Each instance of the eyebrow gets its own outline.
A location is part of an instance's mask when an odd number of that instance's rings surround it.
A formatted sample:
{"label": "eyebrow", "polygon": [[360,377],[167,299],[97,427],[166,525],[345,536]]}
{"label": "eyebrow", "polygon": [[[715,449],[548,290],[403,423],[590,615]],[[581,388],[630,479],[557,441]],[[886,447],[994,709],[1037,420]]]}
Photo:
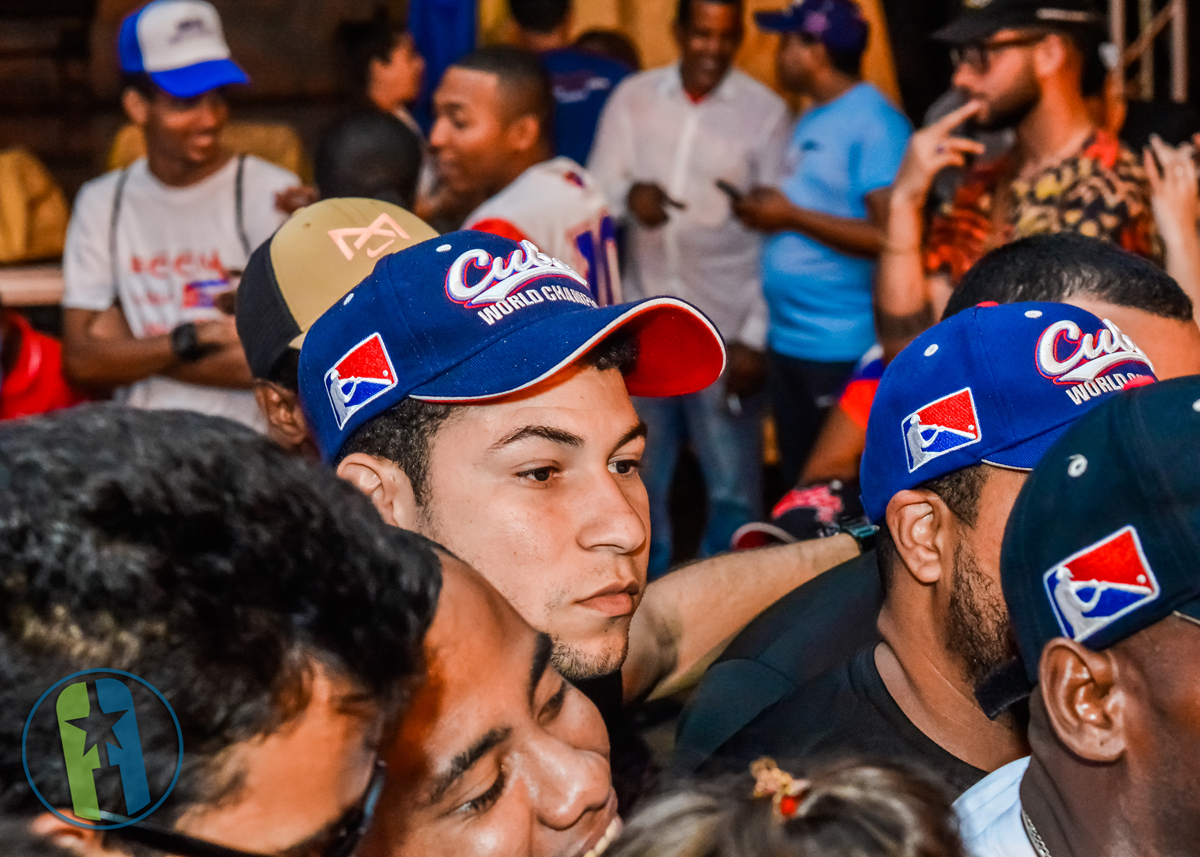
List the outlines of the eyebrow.
{"label": "eyebrow", "polygon": [[430,790],[429,804],[437,804],[446,794],[480,759],[510,736],[512,731],[509,727],[491,729],[477,740],[467,749],[454,757],[445,771],[436,777]]}
{"label": "eyebrow", "polygon": [[645,438],[648,433],[648,427],[644,421],[639,421],[637,425],[633,426],[630,430],[626,432],[614,447],[614,450],[619,448],[638,438]]}
{"label": "eyebrow", "polygon": [[535,424],[523,426],[509,433],[491,446],[491,450],[498,450],[509,445],[532,438],[538,438],[562,445],[578,448],[584,446],[585,442],[583,438],[571,432],[552,426]]}
{"label": "eyebrow", "polygon": [[540,632],[537,637],[531,666],[528,693],[531,707],[536,689],[541,679],[550,663],[553,649],[553,645],[549,635]]}

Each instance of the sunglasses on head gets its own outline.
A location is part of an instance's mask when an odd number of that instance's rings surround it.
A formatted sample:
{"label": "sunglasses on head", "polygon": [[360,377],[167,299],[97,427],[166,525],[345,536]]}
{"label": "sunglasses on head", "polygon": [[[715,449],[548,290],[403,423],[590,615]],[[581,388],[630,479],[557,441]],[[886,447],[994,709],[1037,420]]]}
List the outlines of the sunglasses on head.
{"label": "sunglasses on head", "polygon": [[[382,760],[376,762],[372,776],[362,797],[331,828],[328,844],[310,849],[303,846],[283,852],[294,857],[351,857],[370,826],[386,779],[386,766]],[[106,831],[112,837],[179,857],[267,857],[262,854],[219,845],[175,831],[139,822],[134,822],[122,827]],[[113,823],[129,822],[129,818],[101,811],[101,821]]]}

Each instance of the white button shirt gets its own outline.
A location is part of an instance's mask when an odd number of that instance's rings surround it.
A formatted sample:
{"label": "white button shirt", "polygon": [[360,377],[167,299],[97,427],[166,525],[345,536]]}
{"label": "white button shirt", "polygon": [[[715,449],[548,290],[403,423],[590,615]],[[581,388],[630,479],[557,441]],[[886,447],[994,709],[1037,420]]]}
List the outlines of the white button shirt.
{"label": "white button shirt", "polygon": [[1021,817],[1020,784],[1029,765],[1030,757],[1024,757],[997,769],[960,796],[954,803],[954,811],[958,817],[965,850],[970,857],[1038,857],[1026,833]]}
{"label": "white button shirt", "polygon": [[[621,276],[627,299],[668,294],[694,303],[711,318],[726,339],[762,350],[766,343],[767,315],[761,284],[761,235],[742,226],[733,215],[729,197],[714,184],[721,179],[744,191],[756,185],[775,185],[790,130],[790,118],[784,101],[768,88],[735,69],[730,71],[715,90],[697,104],[684,92],[678,64],[629,76],[615,89],[602,114],[588,169],[608,197],[610,213],[626,221],[628,257]],[[627,214],[627,195],[636,182],[655,182],[686,208],[668,207],[669,221],[658,228],[648,229]]]}

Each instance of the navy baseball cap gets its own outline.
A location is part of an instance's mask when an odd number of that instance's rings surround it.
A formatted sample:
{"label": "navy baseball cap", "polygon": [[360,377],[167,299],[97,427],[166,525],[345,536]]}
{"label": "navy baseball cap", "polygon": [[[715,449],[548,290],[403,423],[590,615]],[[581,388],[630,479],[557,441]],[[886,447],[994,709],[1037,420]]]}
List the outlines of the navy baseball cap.
{"label": "navy baseball cap", "polygon": [[211,4],[202,0],[155,0],[126,16],[122,22],[118,39],[118,52],[121,70],[127,73],[145,72],[155,84],[172,96],[189,99],[225,85],[249,83],[248,75],[231,59],[231,52],[225,40],[219,15]]}
{"label": "navy baseball cap", "polygon": [[961,45],[984,40],[1003,29],[1070,27],[1103,28],[1106,18],[1096,7],[1093,0],[974,0],[963,0],[963,7],[959,16],[947,26],[935,32],[933,38],[944,43]]}
{"label": "navy baseball cap", "polygon": [[1085,412],[1123,388],[1154,382],[1153,367],[1144,353],[1112,323],[1067,304],[1027,302],[1003,305],[981,305],[955,315],[924,332],[896,356],[884,372],[869,416],[866,445],[860,468],[864,509],[874,523],[883,524],[888,502],[898,492],[979,463],[1019,470],[1031,470],[1055,441]]}
{"label": "navy baseball cap", "polygon": [[699,310],[678,299],[663,297],[599,308],[585,279],[562,262],[538,251],[535,245],[467,229],[426,241],[380,259],[371,274],[311,325],[301,349],[298,380],[301,403],[323,458],[333,460],[357,428],[407,397],[447,404],[482,403],[528,388],[552,376],[620,328],[631,331],[638,345],[636,364],[624,378],[630,395],[673,396],[699,391],[717,379],[725,367],[725,348],[715,327]]}
{"label": "navy baseball cap", "polygon": [[1036,686],[1041,654],[1047,642],[1058,637],[1071,638],[1095,650],[1104,649],[1173,614],[1200,625],[1200,467],[1195,466],[1200,443],[1200,377],[1192,376],[1167,381],[1114,397],[1079,420],[1049,451],[1020,492],[1007,525],[1001,553],[1001,581],[1020,657],[990,676],[976,694],[991,717]]}
{"label": "navy baseball cap", "polygon": [[830,48],[844,52],[862,51],[867,44],[869,27],[858,4],[850,0],[801,0],[782,10],[755,13],[755,21],[762,31],[784,33],[793,32],[806,34],[815,38]]}

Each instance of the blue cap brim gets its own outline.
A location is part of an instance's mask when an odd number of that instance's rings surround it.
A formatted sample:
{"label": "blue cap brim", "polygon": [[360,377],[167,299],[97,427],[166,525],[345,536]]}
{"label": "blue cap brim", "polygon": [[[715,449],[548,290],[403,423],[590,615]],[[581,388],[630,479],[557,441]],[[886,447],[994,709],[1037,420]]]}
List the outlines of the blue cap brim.
{"label": "blue cap brim", "polygon": [[1070,429],[1073,423],[1069,422],[1006,449],[988,453],[982,461],[987,464],[1017,470],[1033,470],[1053,444]]}
{"label": "blue cap brim", "polygon": [[634,369],[624,376],[630,395],[653,397],[683,395],[699,391],[715,381],[725,369],[725,347],[715,327],[702,313],[684,302],[662,296],[633,303],[556,314],[526,326],[494,342],[450,370],[408,393],[412,398],[435,402],[481,402],[529,389],[556,374],[620,328],[630,328],[639,346]]}
{"label": "blue cap brim", "polygon": [[196,64],[182,68],[159,72],[153,72],[148,75],[155,84],[172,96],[180,98],[192,98],[223,86],[249,83],[249,78],[242,68],[230,59],[219,59]]}
{"label": "blue cap brim", "polygon": [[800,25],[798,18],[788,10],[769,12],[756,12],[753,19],[760,30],[767,32],[783,33],[797,31]]}

